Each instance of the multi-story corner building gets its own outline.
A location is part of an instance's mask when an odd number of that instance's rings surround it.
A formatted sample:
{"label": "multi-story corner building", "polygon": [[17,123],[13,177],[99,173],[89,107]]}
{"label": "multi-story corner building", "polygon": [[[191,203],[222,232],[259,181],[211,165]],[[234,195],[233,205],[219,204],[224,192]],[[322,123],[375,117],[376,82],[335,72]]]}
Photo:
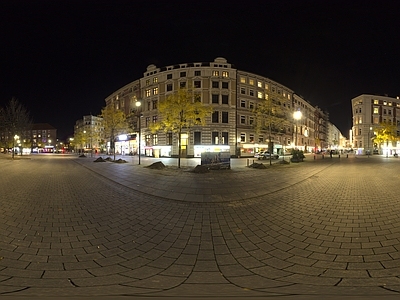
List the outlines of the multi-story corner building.
{"label": "multi-story corner building", "polygon": [[91,115],[86,115],[81,119],[76,121],[74,128],[74,140],[75,152],[80,150],[84,152],[93,151],[96,153],[102,151],[102,147],[104,138],[104,133],[103,118]]}
{"label": "multi-story corner building", "polygon": [[[138,138],[141,137],[140,145],[140,153],[150,156],[161,156],[174,157],[178,156],[177,137],[171,133],[158,132],[153,134],[149,129],[150,123],[158,121],[158,104],[180,88],[190,86],[200,98],[202,103],[213,108],[213,113],[206,120],[206,126],[189,128],[182,134],[181,141],[182,148],[181,157],[200,157],[202,152],[207,151],[214,152],[229,151],[231,156],[251,157],[256,152],[269,149],[279,153],[295,147],[311,152],[316,147],[326,147],[327,126],[328,115],[318,108],[314,107],[287,87],[266,77],[244,71],[238,70],[224,58],[220,57],[211,62],[184,63],[159,68],[154,65],[149,65],[141,78],[130,83],[113,93],[105,99],[107,106],[112,105],[117,109],[121,109],[132,118],[131,123],[135,129],[128,137],[127,141],[116,142],[116,149],[125,149],[125,152],[138,153]],[[259,103],[266,100],[269,96],[277,102],[280,106],[293,112],[298,109],[302,112],[302,117],[296,121],[290,116],[291,125],[278,132],[268,132],[264,131],[256,132],[254,111]],[[297,132],[297,143],[295,146],[295,132]]]}
{"label": "multi-story corner building", "polygon": [[394,152],[398,152],[400,148],[399,142],[394,143],[390,142],[385,147],[388,149],[378,149],[379,145],[374,144],[372,138],[374,135],[374,131],[380,123],[386,123],[398,126],[398,132],[400,129],[400,101],[399,97],[395,98],[384,96],[362,94],[352,99],[352,113],[353,117],[352,132],[353,136],[352,137],[353,146],[358,154],[364,154],[368,151],[371,153],[376,152],[383,153],[383,151]]}

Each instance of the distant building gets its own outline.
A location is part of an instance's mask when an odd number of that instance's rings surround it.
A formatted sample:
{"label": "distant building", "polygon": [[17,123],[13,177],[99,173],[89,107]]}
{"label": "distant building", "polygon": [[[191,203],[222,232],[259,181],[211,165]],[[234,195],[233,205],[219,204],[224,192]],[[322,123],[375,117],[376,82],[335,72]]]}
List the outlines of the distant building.
{"label": "distant building", "polygon": [[[386,96],[382,96],[366,94],[363,94],[351,99],[353,120],[352,125],[352,143],[354,148],[358,154],[366,154],[368,150],[371,153],[381,153],[385,149],[380,149],[378,145],[373,142],[374,130],[382,123],[386,123],[398,126],[397,130],[399,133],[400,125],[400,101],[399,97],[394,98]],[[386,147],[388,152],[400,152],[400,145],[398,141],[394,143],[390,142]]]}
{"label": "distant building", "polygon": [[30,136],[32,152],[54,152],[57,141],[57,129],[47,123],[36,123],[32,125],[31,133],[27,136]]}
{"label": "distant building", "polygon": [[95,152],[101,152],[103,145],[104,133],[103,118],[91,115],[86,115],[81,119],[76,121],[74,128],[74,137],[73,144],[75,149],[69,149],[72,150],[86,152],[92,151]]}
{"label": "distant building", "polygon": [[[137,153],[137,137],[141,136],[141,153],[147,156],[154,156],[177,157],[179,149],[177,136],[171,133],[159,132],[154,133],[149,130],[150,124],[159,120],[158,109],[159,103],[182,87],[191,86],[200,98],[202,103],[213,108],[213,114],[206,119],[206,125],[186,129],[182,134],[180,143],[182,146],[181,157],[200,157],[202,152],[207,151],[213,152],[228,151],[232,157],[253,157],[256,152],[272,148],[274,152],[280,154],[296,148],[310,152],[328,147],[328,128],[329,114],[308,102],[289,88],[273,80],[256,74],[238,70],[224,58],[218,57],[212,62],[206,62],[184,63],[162,67],[148,66],[142,77],[120,88],[105,99],[106,106],[112,105],[117,109],[124,111],[126,115],[136,116],[130,123],[134,125],[134,131],[126,133],[128,141],[121,141],[120,148],[126,147],[127,151]],[[303,113],[299,120],[290,117],[291,125],[286,128],[273,129],[271,135],[265,130],[256,133],[254,122],[254,108],[268,97],[280,100],[275,102],[293,112],[299,110]],[[137,111],[136,101],[141,103],[140,114],[130,114]],[[141,132],[139,136],[139,127]]]}

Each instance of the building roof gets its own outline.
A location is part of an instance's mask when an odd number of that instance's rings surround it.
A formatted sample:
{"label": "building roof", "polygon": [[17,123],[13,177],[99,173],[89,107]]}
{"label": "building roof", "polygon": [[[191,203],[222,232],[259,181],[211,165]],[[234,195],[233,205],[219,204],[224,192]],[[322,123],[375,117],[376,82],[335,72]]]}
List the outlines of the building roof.
{"label": "building roof", "polygon": [[47,123],[36,123],[32,124],[32,130],[56,130],[56,128],[55,128],[51,125]]}

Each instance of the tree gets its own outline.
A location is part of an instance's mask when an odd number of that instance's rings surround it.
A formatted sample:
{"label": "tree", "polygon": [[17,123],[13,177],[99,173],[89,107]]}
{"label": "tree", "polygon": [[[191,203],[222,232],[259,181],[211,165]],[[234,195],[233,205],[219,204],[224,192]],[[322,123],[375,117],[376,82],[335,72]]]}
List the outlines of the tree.
{"label": "tree", "polygon": [[0,116],[2,130],[7,138],[6,142],[8,145],[12,145],[12,158],[14,158],[15,147],[16,137],[19,136],[21,140],[25,137],[26,133],[31,131],[32,120],[28,111],[17,99],[13,97],[5,108],[1,110],[1,118]]}
{"label": "tree", "polygon": [[[386,141],[386,145],[388,149],[389,143],[390,142],[395,142],[400,140],[398,135],[397,132],[397,126],[390,123],[384,122],[382,123],[381,123],[375,128],[374,132],[375,134],[373,138],[374,143],[376,143],[381,146],[382,144],[383,146]],[[386,156],[387,158],[388,156],[388,151],[387,149]]]}
{"label": "tree", "polygon": [[[254,107],[253,111],[255,118],[254,126],[256,133],[265,132],[265,130],[268,134],[268,149],[271,155],[273,151],[272,134],[285,134],[287,129],[290,125],[289,118],[290,112],[288,106],[283,105],[287,100],[279,94],[266,94],[266,97]],[[270,156],[270,166],[272,163],[272,155]]]}
{"label": "tree", "polygon": [[161,129],[165,132],[171,132],[176,134],[178,138],[178,168],[180,168],[181,150],[181,140],[182,130],[191,128],[193,126],[204,126],[206,122],[204,119],[212,113],[212,107],[203,105],[200,101],[200,96],[194,93],[194,91],[190,88],[182,88],[177,91],[166,98],[166,100],[160,103],[158,111],[160,116],[159,121],[156,122],[150,125],[150,130],[154,133]]}
{"label": "tree", "polygon": [[114,154],[114,161],[115,159],[115,140],[116,136],[125,132],[126,132],[129,127],[126,120],[126,116],[124,112],[115,108],[116,107],[112,104],[102,109],[100,117],[104,118],[103,119],[104,131],[104,135],[110,139],[110,145],[112,150]]}

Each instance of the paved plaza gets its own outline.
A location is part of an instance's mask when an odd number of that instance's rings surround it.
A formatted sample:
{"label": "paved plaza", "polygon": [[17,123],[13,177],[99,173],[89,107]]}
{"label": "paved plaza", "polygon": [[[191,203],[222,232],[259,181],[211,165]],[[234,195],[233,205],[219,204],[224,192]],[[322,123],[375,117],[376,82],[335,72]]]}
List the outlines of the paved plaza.
{"label": "paved plaza", "polygon": [[0,154],[0,298],[51,298],[142,299],[276,299],[371,299],[400,299],[400,159],[377,156],[307,157],[304,163],[276,164],[265,169],[247,168],[245,159],[232,160],[232,169],[199,174],[191,172],[197,160],[183,160],[181,169],[176,168],[176,160],[166,160],[167,168],[160,170],[145,168],[156,160],[144,160],[139,166],[137,157],[127,157],[127,163],[94,162],[95,158],[57,155],[33,155],[12,160],[6,154]]}

